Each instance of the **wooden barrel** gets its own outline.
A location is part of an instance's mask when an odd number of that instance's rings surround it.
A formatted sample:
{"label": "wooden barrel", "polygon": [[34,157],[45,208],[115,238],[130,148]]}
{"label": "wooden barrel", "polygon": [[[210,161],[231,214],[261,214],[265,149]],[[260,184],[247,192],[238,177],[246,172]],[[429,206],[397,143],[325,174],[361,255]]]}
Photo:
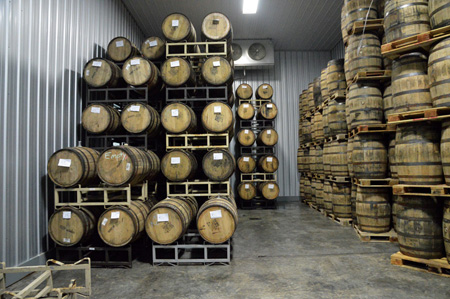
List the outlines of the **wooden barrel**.
{"label": "wooden barrel", "polygon": [[121,123],[124,129],[129,132],[134,134],[138,134],[145,133],[151,136],[155,136],[158,131],[161,123],[161,119],[159,114],[154,108],[149,105],[144,103],[132,103],[123,108],[121,116]]}
{"label": "wooden barrel", "polygon": [[52,215],[49,220],[48,228],[49,230],[49,235],[56,244],[66,247],[78,244],[88,240],[92,234],[95,228],[95,224],[96,220],[94,214],[84,208],[67,207],[58,208]]}
{"label": "wooden barrel", "polygon": [[194,27],[190,20],[184,15],[179,13],[174,13],[169,15],[163,20],[162,25],[162,31],[164,36],[168,41],[177,42],[181,42],[185,41],[190,42],[196,42],[196,32]]}
{"label": "wooden barrel", "polygon": [[438,259],[444,257],[444,248],[442,224],[442,205],[432,202],[432,198],[428,198],[428,202],[419,207],[408,207],[397,215],[397,229],[398,241],[401,253],[418,258],[431,259]]}
{"label": "wooden barrel", "polygon": [[235,92],[236,96],[236,98],[241,99],[251,99],[253,96],[253,91],[252,86],[246,83],[241,83],[237,88]]}
{"label": "wooden barrel", "polygon": [[349,91],[347,104],[349,108],[350,128],[353,129],[361,125],[382,124],[384,118],[382,93],[381,92],[377,85],[369,85],[351,84]]}
{"label": "wooden barrel", "polygon": [[237,109],[237,113],[240,118],[244,120],[252,120],[255,114],[255,109],[253,105],[249,103],[244,103],[240,105],[239,105]]}
{"label": "wooden barrel", "polygon": [[319,209],[323,209],[324,207],[324,200],[323,187],[324,181],[319,179],[319,180],[316,181],[315,196],[315,198],[316,204]]}
{"label": "wooden barrel", "polygon": [[385,9],[384,28],[387,43],[389,43],[393,41],[405,38],[429,31],[431,30],[428,12],[428,0],[391,0],[386,3]]}
{"label": "wooden barrel", "polygon": [[70,147],[72,148],[67,148],[56,151],[48,160],[47,169],[48,175],[55,185],[62,187],[71,187],[79,185],[84,186],[93,183],[97,180],[97,162],[99,157],[99,153],[92,149],[85,147]]}
{"label": "wooden barrel", "polygon": [[309,83],[308,86],[307,96],[308,104],[308,110],[313,110],[315,109],[314,94],[314,85],[313,83]]}
{"label": "wooden barrel", "polygon": [[352,217],[353,222],[356,226],[357,224],[356,205],[357,191],[357,186],[356,184],[352,184],[351,193]]}
{"label": "wooden barrel", "polygon": [[331,143],[327,143],[324,143],[322,154],[323,167],[324,171],[324,175],[327,176],[331,175],[331,162],[330,151]]}
{"label": "wooden barrel", "polygon": [[387,123],[388,120],[388,115],[394,113],[394,106],[392,94],[392,87],[390,83],[385,89],[383,95],[383,104],[384,114],[384,118]]}
{"label": "wooden barrel", "polygon": [[107,47],[107,54],[110,59],[115,62],[122,62],[132,57],[139,56],[141,55],[140,51],[136,48],[134,44],[126,38],[120,36],[116,37],[110,41]]}
{"label": "wooden barrel", "polygon": [[258,99],[271,99],[273,96],[273,89],[271,85],[267,83],[263,83],[258,87],[256,91],[255,96]]}
{"label": "wooden barrel", "polygon": [[341,218],[352,218],[351,194],[351,184],[345,183],[338,183],[332,182],[332,208],[334,216]]}
{"label": "wooden barrel", "polygon": [[392,221],[394,229],[397,231],[397,215],[403,211],[410,208],[419,209],[423,207],[433,208],[437,203],[438,199],[434,198],[419,196],[406,196],[394,195],[392,198]]}
{"label": "wooden barrel", "polygon": [[259,133],[256,141],[258,145],[271,146],[273,146],[277,144],[278,140],[278,134],[276,130],[272,129],[264,129]]}
{"label": "wooden barrel", "polygon": [[316,157],[317,153],[316,148],[317,147],[313,146],[309,148],[309,154],[310,172],[312,173],[316,173],[317,171]]}
{"label": "wooden barrel", "polygon": [[312,179],[311,180],[311,203],[314,203],[312,204],[317,205],[316,200],[316,189],[318,181],[318,179],[314,178]]}
{"label": "wooden barrel", "polygon": [[304,170],[304,151],[300,146],[297,151],[297,165],[298,173],[306,172]]}
{"label": "wooden barrel", "polygon": [[237,163],[239,171],[243,173],[250,173],[254,171],[256,167],[256,163],[255,159],[252,156],[246,155],[238,158]]}
{"label": "wooden barrel", "polygon": [[378,36],[372,33],[366,33],[359,35],[351,35],[349,38],[349,44],[345,52],[345,73],[347,85],[350,85],[358,72],[381,70],[383,61],[381,53],[381,44]]}
{"label": "wooden barrel", "polygon": [[357,186],[356,210],[358,227],[361,231],[368,232],[379,233],[388,232],[391,228],[391,212],[390,195],[392,191],[390,188],[369,187],[365,187]]}
{"label": "wooden barrel", "polygon": [[384,179],[387,175],[388,160],[387,159],[387,149],[385,144],[383,135],[373,134],[359,134],[354,141],[352,158],[353,168],[355,177],[359,179]]}
{"label": "wooden barrel", "polygon": [[203,109],[201,117],[202,124],[206,131],[216,133],[230,132],[233,128],[234,122],[234,114],[231,108],[227,104],[219,102],[214,102],[209,104]]}
{"label": "wooden barrel", "polygon": [[197,215],[197,227],[202,238],[206,241],[213,244],[219,244],[228,241],[234,233],[238,224],[238,216],[236,204],[233,198],[223,197],[216,197],[205,202],[200,208]]}
{"label": "wooden barrel", "polygon": [[[450,105],[450,38],[446,38],[446,39],[440,42],[433,47],[430,52],[428,66],[428,72],[430,87],[430,93],[432,102],[434,107],[449,107]],[[450,4],[449,6],[449,12],[450,10]]]}
{"label": "wooden barrel", "polygon": [[177,87],[185,85],[195,85],[195,73],[193,69],[191,64],[187,61],[185,59],[176,57],[177,58],[169,58],[162,64],[161,69],[161,76],[163,80],[166,84],[170,86]]}
{"label": "wooden barrel", "polygon": [[187,151],[181,150],[173,150],[164,155],[161,161],[161,171],[168,180],[178,182],[187,180],[193,178],[197,170],[198,165],[195,156],[191,153]]}
{"label": "wooden barrel", "polygon": [[342,8],[341,15],[341,27],[344,43],[348,37],[348,32],[353,26],[356,21],[363,21],[367,19],[377,19],[378,15],[377,6],[373,1],[369,0],[346,0]]}
{"label": "wooden barrel", "polygon": [[339,134],[347,134],[347,127],[345,111],[345,102],[339,101],[339,102],[333,99],[329,101],[327,112],[327,119],[330,135],[331,136],[335,136]]}
{"label": "wooden barrel", "polygon": [[255,185],[249,182],[243,182],[239,184],[237,188],[239,197],[244,200],[251,200],[256,197],[257,193],[257,189],[256,189]]}
{"label": "wooden barrel", "polygon": [[388,156],[390,175],[391,178],[398,179],[397,164],[397,163],[395,155],[395,138],[392,138],[389,143],[388,150]]}
{"label": "wooden barrel", "polygon": [[185,234],[191,222],[197,214],[198,207],[196,199],[192,197],[176,197],[174,198],[167,198],[159,202],[153,206],[145,221],[145,230],[150,239],[156,243],[167,245],[173,243]]}
{"label": "wooden barrel", "polygon": [[450,263],[450,200],[446,199],[444,203],[443,224],[442,231],[443,229],[443,236],[445,248],[446,256],[449,263]]}
{"label": "wooden barrel", "polygon": [[316,107],[320,106],[323,102],[323,99],[321,95],[321,88],[320,84],[321,78],[320,76],[318,77],[316,77],[313,82],[313,87],[314,99],[315,107]]}
{"label": "wooden barrel", "polygon": [[221,41],[226,40],[230,45],[233,38],[233,30],[232,25],[228,18],[223,13],[214,12],[209,14],[203,19],[201,29],[201,36],[203,41]]}
{"label": "wooden barrel", "polygon": [[344,45],[346,45],[348,41],[348,32],[346,28],[347,24],[347,9],[346,2],[348,1],[345,1],[344,4],[341,9],[341,32]]}
{"label": "wooden barrel", "polygon": [[311,166],[310,160],[310,156],[309,149],[305,149],[304,154],[303,160],[304,172],[310,172],[310,164]]}
{"label": "wooden barrel", "polygon": [[345,75],[344,64],[344,59],[338,59],[336,60],[332,60],[328,62],[327,69],[327,81],[328,91],[330,96],[337,92],[345,92],[347,87]]}
{"label": "wooden barrel", "polygon": [[125,145],[126,146],[116,146],[108,148],[101,153],[97,165],[99,178],[106,184],[111,186],[134,185],[140,183],[159,170],[159,164],[155,160],[153,155],[149,155],[148,152],[134,147]]}
{"label": "wooden barrel", "polygon": [[306,115],[306,111],[307,112],[309,111],[308,94],[308,90],[303,90],[302,94],[301,95],[301,99],[302,115]]}
{"label": "wooden barrel", "polygon": [[[392,59],[385,56],[383,56],[383,69],[386,70],[392,70],[392,64],[393,60]],[[387,43],[385,35],[383,35],[382,38],[382,42],[381,44],[383,45]],[[390,85],[390,82],[389,83]]]}
{"label": "wooden barrel", "polygon": [[207,152],[204,156],[202,162],[202,167],[203,171],[208,178],[213,181],[224,181],[228,180],[235,171],[236,163],[234,156],[227,150],[223,149],[214,149]]}
{"label": "wooden barrel", "polygon": [[429,0],[428,3],[428,8],[430,23],[432,29],[435,29],[450,25],[450,4],[445,0]]}
{"label": "wooden barrel", "polygon": [[136,200],[131,202],[130,206],[113,206],[107,209],[99,218],[97,226],[98,233],[103,242],[112,247],[121,247],[129,244],[135,241],[143,234],[145,227],[145,221],[153,205],[153,201],[148,201],[144,202]]}
{"label": "wooden barrel", "polygon": [[347,163],[349,176],[352,178],[354,178],[353,160],[354,141],[354,138],[350,138],[348,139],[347,148]]}
{"label": "wooden barrel", "polygon": [[329,105],[326,105],[323,109],[322,120],[324,136],[325,139],[331,136],[329,125],[329,118],[328,120],[329,113]]}
{"label": "wooden barrel", "polygon": [[91,104],[84,109],[82,113],[82,125],[85,130],[90,133],[97,134],[102,134],[111,133],[115,131],[119,128],[120,124],[120,115],[118,111],[112,107],[108,105],[100,104]]}
{"label": "wooden barrel", "polygon": [[305,192],[304,181],[300,179],[299,186],[300,201],[305,201]]}
{"label": "wooden barrel", "polygon": [[259,158],[258,164],[258,168],[263,172],[268,173],[272,173],[276,172],[279,166],[279,162],[277,157],[273,155],[266,155]]}
{"label": "wooden barrel", "polygon": [[162,125],[168,132],[177,134],[180,133],[192,133],[196,131],[197,127],[197,119],[196,115],[192,109],[186,105],[182,103],[173,103],[166,106],[161,113],[161,121]]}
{"label": "wooden barrel", "polygon": [[144,41],[141,45],[141,50],[143,57],[149,60],[154,61],[161,60],[164,58],[166,49],[166,42],[160,38],[155,36],[151,36],[144,40]]}
{"label": "wooden barrel", "polygon": [[347,146],[348,140],[335,140],[330,143],[329,152],[328,151],[329,157],[331,174],[334,176],[344,177],[348,177],[348,168],[347,163],[348,165],[347,156]]}
{"label": "wooden barrel", "polygon": [[320,111],[317,111],[314,115],[312,119],[312,135],[313,141],[320,141],[324,139],[323,122],[322,123],[323,118],[322,113],[321,115]]}
{"label": "wooden barrel", "polygon": [[269,200],[273,200],[277,198],[279,194],[279,188],[278,184],[274,181],[267,181],[269,182],[264,182],[259,184],[258,187],[258,189],[261,194],[264,198]]}
{"label": "wooden barrel", "polygon": [[258,119],[262,119],[271,120],[275,119],[278,113],[278,110],[276,105],[274,104],[276,103],[265,103],[261,105],[262,106],[258,109],[257,118]]}
{"label": "wooden barrel", "polygon": [[432,124],[422,123],[419,125],[412,124],[406,125],[398,125],[396,136],[395,155],[398,177],[401,184],[426,185],[443,184],[443,170],[441,162],[440,145],[440,127]]}
{"label": "wooden barrel", "polygon": [[304,140],[305,143],[313,141],[312,140],[312,128],[311,121],[308,119],[304,118],[302,121],[302,132]]}
{"label": "wooden barrel", "polygon": [[83,79],[89,86],[98,88],[103,87],[114,87],[118,85],[121,81],[122,77],[121,69],[113,62],[105,59],[95,58],[90,60],[85,64],[83,72]]}
{"label": "wooden barrel", "polygon": [[331,181],[325,180],[323,186],[323,207],[327,214],[332,214],[333,212],[332,193],[332,188]]}
{"label": "wooden barrel", "polygon": [[307,202],[311,202],[312,200],[312,192],[311,183],[311,179],[305,176],[303,176],[302,179],[304,181],[305,191],[305,199]]}
{"label": "wooden barrel", "polygon": [[352,104],[349,100],[349,95],[347,92],[346,97],[346,120],[348,132],[352,131],[351,126],[352,120],[350,116],[350,111],[352,108],[353,107],[349,105]]}
{"label": "wooden barrel", "polygon": [[162,86],[161,74],[158,68],[150,61],[144,58],[140,57],[132,57],[124,62],[122,69],[123,79],[129,84],[133,86],[147,86],[149,90],[153,91],[153,93],[157,93],[161,90]]}
{"label": "wooden barrel", "polygon": [[323,155],[323,150],[321,145],[318,145],[315,147],[316,151],[315,159],[316,169],[316,173],[319,174],[323,175],[324,174]]}
{"label": "wooden barrel", "polygon": [[254,133],[252,130],[246,129],[242,129],[238,132],[237,136],[238,142],[243,146],[252,146],[254,143],[256,138]]}
{"label": "wooden barrel", "polygon": [[394,108],[394,113],[398,113],[408,111],[422,110],[423,109],[432,108],[432,103],[429,88],[429,78],[427,74],[427,60],[424,54],[418,53],[409,53],[411,54],[406,54],[393,61],[392,78],[392,93]]}
{"label": "wooden barrel", "polygon": [[445,179],[445,183],[450,186],[450,121],[444,121],[442,124],[441,139],[440,148],[442,164],[444,177]]}
{"label": "wooden barrel", "polygon": [[201,73],[203,80],[209,84],[218,86],[219,85],[230,84],[233,80],[233,69],[231,65],[224,57],[215,56],[207,59],[202,65],[201,69]]}
{"label": "wooden barrel", "polygon": [[322,98],[325,99],[328,97],[329,97],[327,81],[327,73],[328,69],[327,68],[323,68],[321,72],[320,82],[321,94]]}

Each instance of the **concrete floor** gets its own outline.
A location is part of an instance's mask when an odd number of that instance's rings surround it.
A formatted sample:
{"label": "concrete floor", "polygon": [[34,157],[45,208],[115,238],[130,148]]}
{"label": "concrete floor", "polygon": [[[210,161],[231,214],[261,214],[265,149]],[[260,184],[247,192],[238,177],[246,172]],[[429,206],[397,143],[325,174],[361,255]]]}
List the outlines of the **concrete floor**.
{"label": "concrete floor", "polygon": [[93,298],[98,299],[127,298],[446,298],[450,298],[450,278],[447,278],[390,265],[390,255],[398,250],[397,244],[387,243],[361,243],[351,227],[342,227],[301,203],[297,202],[280,203],[278,210],[267,210],[239,211],[240,223],[234,238],[234,250],[232,264],[228,266],[186,266],[172,267],[164,266],[154,267],[147,263],[135,261],[132,269],[102,269],[96,268],[92,269]]}

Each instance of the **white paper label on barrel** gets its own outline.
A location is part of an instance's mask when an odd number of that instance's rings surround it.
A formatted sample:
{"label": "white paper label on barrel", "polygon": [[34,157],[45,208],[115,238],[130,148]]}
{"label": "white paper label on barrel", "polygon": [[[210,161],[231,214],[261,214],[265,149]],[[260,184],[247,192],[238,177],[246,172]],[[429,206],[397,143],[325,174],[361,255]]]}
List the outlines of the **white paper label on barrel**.
{"label": "white paper label on barrel", "polygon": [[105,226],[108,221],[108,219],[106,218],[104,218],[101,224],[103,225],[101,226]]}
{"label": "white paper label on barrel", "polygon": [[153,40],[155,41],[150,41],[149,44],[150,47],[154,47],[158,45],[157,40]]}
{"label": "white paper label on barrel", "polygon": [[274,189],[274,184],[268,184],[268,188],[270,189]]}
{"label": "white paper label on barrel", "polygon": [[86,76],[89,76],[90,72],[90,70],[86,70]]}
{"label": "white paper label on barrel", "polygon": [[179,25],[179,20],[172,20],[172,27],[178,27]]}
{"label": "white paper label on barrel", "polygon": [[136,105],[133,105],[127,110],[131,111],[136,112],[140,111],[140,106]]}
{"label": "white paper label on barrel", "polygon": [[113,142],[113,146],[120,146],[120,143],[116,142]]}
{"label": "white paper label on barrel", "polygon": [[90,247],[89,249],[90,251],[94,251],[97,250],[93,247]]}
{"label": "white paper label on barrel", "polygon": [[243,108],[249,108],[249,104],[243,104]]}
{"label": "white paper label on barrel", "polygon": [[214,153],[213,156],[213,160],[223,160],[223,153]]}
{"label": "white paper label on barrel", "polygon": [[249,162],[249,157],[243,157],[243,161],[245,162]]}
{"label": "white paper label on barrel", "polygon": [[99,114],[101,110],[101,108],[99,107],[91,107],[91,113],[94,113]]}
{"label": "white paper label on barrel", "polygon": [[249,184],[245,184],[245,189],[249,189],[250,187],[250,185]]}
{"label": "white paper label on barrel", "polygon": [[71,219],[71,211],[63,211],[63,219]]}
{"label": "white paper label on barrel", "polygon": [[130,171],[131,165],[132,164],[128,163],[126,165],[126,171]]}
{"label": "white paper label on barrel", "polygon": [[261,88],[266,89],[269,87],[266,85],[265,85]]}
{"label": "white paper label on barrel", "polygon": [[180,164],[180,157],[172,157],[171,160],[171,164]]}
{"label": "white paper label on barrel", "polygon": [[273,108],[273,104],[267,104],[267,108]]}
{"label": "white paper label on barrel", "polygon": [[245,129],[247,130],[244,130],[244,134],[249,134],[249,130]]}
{"label": "white paper label on barrel", "polygon": [[69,238],[63,238],[63,242],[66,243],[70,243],[71,241],[71,239]]}
{"label": "white paper label on barrel", "polygon": [[219,67],[220,65],[220,61],[213,61],[213,67]]}
{"label": "white paper label on barrel", "polygon": [[167,213],[163,214],[157,214],[157,222],[167,222],[169,221],[169,217]]}
{"label": "white paper label on barrel", "polygon": [[97,67],[101,67],[102,65],[102,61],[93,61],[92,66]]}
{"label": "white paper label on barrel", "polygon": [[273,162],[273,158],[272,157],[268,157],[267,160],[267,162]]}
{"label": "white paper label on barrel", "polygon": [[139,65],[140,63],[140,59],[132,59],[130,62],[131,65]]}
{"label": "white paper label on barrel", "polygon": [[111,215],[111,219],[119,219],[120,217],[120,212],[112,212]]}
{"label": "white paper label on barrel", "polygon": [[271,134],[271,130],[267,130],[267,134],[270,135]]}
{"label": "white paper label on barrel", "polygon": [[124,46],[124,42],[122,40],[120,41],[116,41],[116,47],[123,47]]}
{"label": "white paper label on barrel", "polygon": [[211,219],[222,218],[222,215],[221,210],[217,210],[215,211],[211,211],[210,214]]}
{"label": "white paper label on barrel", "polygon": [[59,161],[58,166],[63,167],[70,167],[71,165],[71,159],[59,159]]}
{"label": "white paper label on barrel", "polygon": [[247,89],[247,86],[245,85],[242,86],[243,89]]}
{"label": "white paper label on barrel", "polygon": [[214,106],[214,113],[221,113],[221,106]]}
{"label": "white paper label on barrel", "polygon": [[172,66],[170,67],[179,67],[180,65],[180,61],[178,60],[174,61],[171,61],[170,65]]}
{"label": "white paper label on barrel", "polygon": [[179,113],[178,109],[172,109],[171,112],[172,117],[176,117],[180,114]]}

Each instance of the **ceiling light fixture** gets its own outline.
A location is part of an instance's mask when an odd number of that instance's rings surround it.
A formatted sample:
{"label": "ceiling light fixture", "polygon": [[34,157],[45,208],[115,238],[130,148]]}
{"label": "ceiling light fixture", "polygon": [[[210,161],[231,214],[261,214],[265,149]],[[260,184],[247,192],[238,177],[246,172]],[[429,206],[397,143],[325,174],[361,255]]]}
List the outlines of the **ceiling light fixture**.
{"label": "ceiling light fixture", "polygon": [[243,0],[243,14],[254,14],[257,12],[258,4],[259,0]]}

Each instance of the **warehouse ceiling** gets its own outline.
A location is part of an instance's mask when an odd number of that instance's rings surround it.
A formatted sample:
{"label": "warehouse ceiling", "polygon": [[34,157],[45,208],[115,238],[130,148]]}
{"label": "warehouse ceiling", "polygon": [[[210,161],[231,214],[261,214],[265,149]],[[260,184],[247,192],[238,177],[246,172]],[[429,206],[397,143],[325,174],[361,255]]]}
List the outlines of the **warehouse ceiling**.
{"label": "warehouse ceiling", "polygon": [[269,38],[273,40],[276,50],[331,50],[338,42],[341,37],[340,28],[340,11],[343,1],[337,0],[259,0],[258,13],[243,15],[242,10],[243,0],[122,0],[141,28],[146,36],[162,35],[160,27],[163,20],[170,13],[179,12],[185,14],[193,22],[196,29],[200,31],[202,19],[210,12],[222,12],[228,16],[233,26],[235,39],[258,39]]}

